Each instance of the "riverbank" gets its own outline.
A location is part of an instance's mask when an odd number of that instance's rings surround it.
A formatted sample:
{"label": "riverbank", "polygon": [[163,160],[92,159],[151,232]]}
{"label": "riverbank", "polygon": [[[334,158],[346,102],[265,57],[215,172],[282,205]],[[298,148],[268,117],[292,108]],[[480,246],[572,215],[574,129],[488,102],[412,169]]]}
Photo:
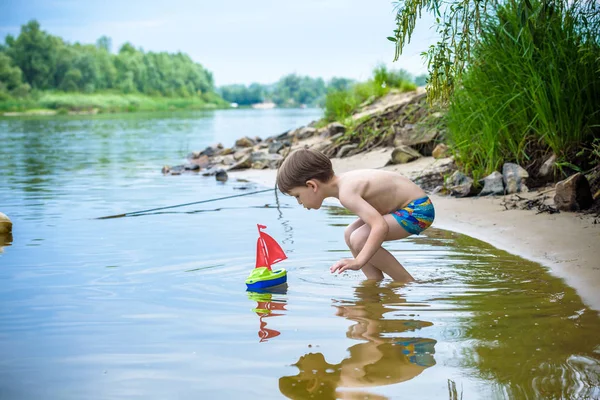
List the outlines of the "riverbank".
{"label": "riverbank", "polygon": [[73,115],[126,112],[149,111],[196,110],[207,109],[228,108],[229,104],[215,94],[211,93],[198,97],[156,97],[139,94],[99,93],[88,94],[82,93],[45,92],[32,96],[23,98],[0,101],[0,116],[12,117],[17,116],[28,116],[32,115],[41,116],[62,115],[66,114]]}
{"label": "riverbank", "polygon": [[[188,164],[163,168],[163,173],[172,174],[199,171],[204,175],[213,175],[222,169],[237,177],[274,187],[277,167],[290,151],[306,146],[322,152],[330,158],[337,173],[364,168],[382,168],[403,174],[432,194],[437,211],[435,227],[462,233],[484,241],[498,248],[541,264],[578,291],[584,302],[600,312],[600,250],[597,246],[600,241],[600,177],[599,173],[578,174],[555,184],[554,177],[561,175],[553,156],[538,167],[530,166],[528,170],[509,161],[480,182],[458,171],[447,145],[442,113],[427,106],[425,89],[420,88],[412,92],[390,94],[364,105],[347,120],[327,124],[322,120],[264,139],[246,136],[238,139],[232,147],[212,146],[188,154]],[[566,210],[593,209],[591,214]]]}
{"label": "riverbank", "polygon": [[[470,236],[489,243],[497,248],[541,264],[576,290],[587,305],[600,313],[600,247],[600,219],[578,213],[562,212],[554,214],[542,213],[538,214],[536,210],[525,210],[504,206],[512,202],[511,195],[504,196],[459,198],[447,196],[431,195],[436,208],[436,217],[433,227],[449,230]],[[451,161],[450,157],[437,160],[431,157],[423,157],[414,162],[398,165],[385,166],[391,152],[388,148],[360,154],[344,158],[332,158],[335,173],[342,173],[353,169],[370,168],[381,168],[398,172],[412,179],[438,168]],[[231,177],[246,179],[270,187],[275,186],[276,170],[262,170],[250,169],[230,173]],[[523,198],[532,199],[539,198],[544,191],[532,191],[518,194]],[[335,201],[329,201],[329,204],[340,204]],[[552,196],[552,192],[544,194]]]}

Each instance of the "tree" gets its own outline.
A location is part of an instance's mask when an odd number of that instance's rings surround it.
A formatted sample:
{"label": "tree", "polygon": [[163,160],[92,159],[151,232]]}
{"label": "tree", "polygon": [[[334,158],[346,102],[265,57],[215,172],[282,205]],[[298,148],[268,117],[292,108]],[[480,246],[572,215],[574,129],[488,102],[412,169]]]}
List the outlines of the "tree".
{"label": "tree", "polygon": [[7,90],[12,90],[19,87],[22,83],[22,72],[19,67],[12,65],[12,60],[4,52],[0,52],[0,82],[2,82]]}
{"label": "tree", "polygon": [[355,82],[354,80],[346,78],[334,77],[328,82],[327,89],[328,92],[335,91],[345,91],[349,89]]}
{"label": "tree", "polygon": [[253,83],[247,87],[243,85],[239,84],[227,85],[220,87],[219,91],[224,99],[231,103],[236,103],[243,106],[255,104],[263,102],[266,90],[263,85],[257,83]]}
{"label": "tree", "polygon": [[106,36],[101,36],[96,42],[96,47],[99,49],[104,50],[108,53],[112,52],[111,51],[112,45],[112,39]]}
{"label": "tree", "polygon": [[[184,53],[148,52],[136,48],[130,43],[123,44],[117,54],[111,54],[111,39],[105,36],[100,37],[95,44],[68,43],[41,30],[38,22],[33,20],[23,26],[17,39],[7,34],[4,45],[0,45],[0,80],[3,97],[27,93],[32,85],[36,90],[57,89],[66,91],[91,92],[107,89],[115,89],[125,93],[139,92],[150,95],[163,96],[198,97],[211,102],[219,99],[215,96],[213,75]],[[255,98],[262,96],[262,88],[251,88]]]}
{"label": "tree", "polygon": [[302,77],[295,74],[290,74],[281,78],[275,85],[273,96],[273,100],[277,105],[282,106],[315,105],[319,99],[325,95],[326,90],[326,86],[322,78],[313,78],[306,76]]}
{"label": "tree", "polygon": [[82,82],[82,74],[80,70],[76,68],[70,68],[67,72],[63,78],[61,84],[59,88],[65,91],[77,91],[80,89]]}
{"label": "tree", "polygon": [[21,69],[25,81],[35,88],[42,89],[47,89],[52,87],[54,82],[54,71],[56,63],[56,51],[62,42],[60,38],[53,37],[40,29],[40,25],[36,20],[32,20],[21,27],[21,32],[17,39],[7,38],[6,42],[8,46],[8,54],[16,65]]}
{"label": "tree", "polygon": [[95,85],[96,89],[107,89],[114,88],[116,83],[117,73],[114,63],[114,57],[105,46],[95,46],[98,48],[93,51],[90,48],[90,51],[94,56],[97,67],[97,80]]}
{"label": "tree", "polygon": [[260,103],[264,101],[264,96],[265,90],[263,86],[257,83],[252,83],[248,88],[248,96],[249,100],[253,103]]}

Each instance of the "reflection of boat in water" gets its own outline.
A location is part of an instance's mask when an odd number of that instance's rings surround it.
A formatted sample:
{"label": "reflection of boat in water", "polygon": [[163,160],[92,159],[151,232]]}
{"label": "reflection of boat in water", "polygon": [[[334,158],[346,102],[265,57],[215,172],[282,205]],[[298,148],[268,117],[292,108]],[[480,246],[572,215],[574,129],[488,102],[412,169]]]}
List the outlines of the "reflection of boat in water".
{"label": "reflection of boat in water", "polygon": [[333,303],[337,314],[355,322],[348,330],[346,334],[348,338],[365,341],[348,347],[349,356],[337,363],[329,363],[323,353],[309,353],[304,355],[294,364],[298,369],[298,375],[280,377],[279,387],[282,394],[293,399],[316,398],[385,398],[367,392],[360,388],[391,385],[413,379],[426,369],[435,365],[434,353],[436,341],[430,338],[406,337],[406,333],[432,326],[431,322],[409,319],[396,319],[393,314],[405,300],[398,292],[401,288],[382,287],[372,283],[366,283],[356,288],[357,300]]}
{"label": "reflection of boat in water", "polygon": [[[273,329],[267,328],[266,318],[284,315],[286,301],[273,299],[273,293],[269,292],[253,292],[247,291],[249,299],[256,301],[257,304],[253,311],[259,316],[260,326],[258,333],[261,343],[280,335],[279,331]],[[275,289],[284,290],[276,293],[285,293],[285,285],[280,285],[281,287],[275,287]]]}

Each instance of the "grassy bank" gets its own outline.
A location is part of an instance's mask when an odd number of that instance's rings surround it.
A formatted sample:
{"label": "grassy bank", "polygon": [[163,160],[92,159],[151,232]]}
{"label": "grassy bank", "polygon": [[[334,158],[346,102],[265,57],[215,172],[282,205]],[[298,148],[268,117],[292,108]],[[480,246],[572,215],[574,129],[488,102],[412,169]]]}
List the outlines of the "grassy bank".
{"label": "grassy bank", "polygon": [[371,103],[378,98],[383,96],[393,89],[397,89],[401,91],[408,91],[415,90],[416,86],[409,75],[402,71],[393,71],[387,70],[385,66],[379,66],[373,72],[373,77],[365,82],[356,83],[346,90],[338,90],[327,93],[325,101],[324,123],[335,121],[343,123],[362,106]]}
{"label": "grassy bank", "polygon": [[226,108],[230,105],[213,92],[197,97],[156,97],[139,94],[99,93],[88,94],[82,93],[48,92],[42,92],[23,98],[11,98],[0,100],[0,113],[22,112],[35,114],[52,113],[65,114],[71,112],[98,112],[103,113],[149,111],[160,111],[194,109]]}
{"label": "grassy bank", "polygon": [[540,165],[552,152],[558,156],[557,165],[562,176],[578,170],[585,171],[600,162],[600,45],[597,33],[592,27],[600,23],[600,13],[585,17],[576,6],[551,4],[537,0],[525,6],[519,2],[510,1],[498,8],[497,18],[490,18],[484,27],[481,40],[474,52],[476,59],[464,77],[462,84],[452,95],[448,114],[449,136],[460,167],[477,179],[501,168],[504,162],[517,162],[535,175]]}

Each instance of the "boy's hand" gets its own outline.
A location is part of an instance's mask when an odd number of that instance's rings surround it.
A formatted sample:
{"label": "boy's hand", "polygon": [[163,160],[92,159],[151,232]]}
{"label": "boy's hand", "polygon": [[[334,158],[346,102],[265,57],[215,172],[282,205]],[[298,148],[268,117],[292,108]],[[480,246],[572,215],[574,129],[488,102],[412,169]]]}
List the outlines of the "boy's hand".
{"label": "boy's hand", "polygon": [[360,270],[363,266],[359,264],[356,259],[343,259],[337,262],[332,266],[330,268],[331,273],[335,273],[336,272],[341,273],[347,270]]}

